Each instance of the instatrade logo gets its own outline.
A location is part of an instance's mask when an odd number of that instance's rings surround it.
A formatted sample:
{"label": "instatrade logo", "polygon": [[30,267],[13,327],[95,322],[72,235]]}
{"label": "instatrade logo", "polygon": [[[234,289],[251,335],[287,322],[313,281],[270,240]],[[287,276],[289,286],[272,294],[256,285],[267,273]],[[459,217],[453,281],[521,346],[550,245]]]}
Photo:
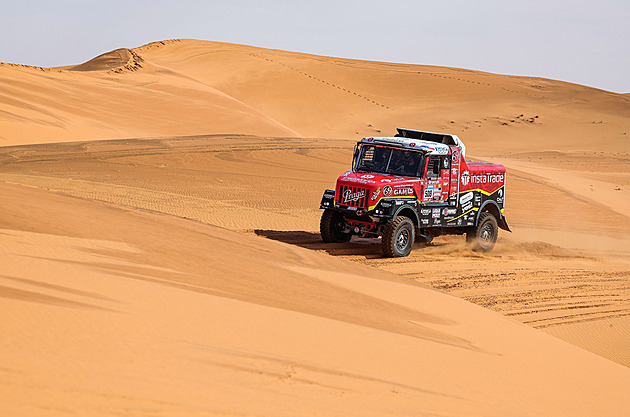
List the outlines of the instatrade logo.
{"label": "instatrade logo", "polygon": [[461,182],[464,187],[470,183],[473,184],[500,183],[504,182],[504,174],[490,174],[490,173],[474,175],[470,175],[468,171],[464,171],[461,178]]}
{"label": "instatrade logo", "polygon": [[461,182],[463,186],[467,186],[470,180],[470,176],[468,171],[464,171],[462,174],[461,178]]}

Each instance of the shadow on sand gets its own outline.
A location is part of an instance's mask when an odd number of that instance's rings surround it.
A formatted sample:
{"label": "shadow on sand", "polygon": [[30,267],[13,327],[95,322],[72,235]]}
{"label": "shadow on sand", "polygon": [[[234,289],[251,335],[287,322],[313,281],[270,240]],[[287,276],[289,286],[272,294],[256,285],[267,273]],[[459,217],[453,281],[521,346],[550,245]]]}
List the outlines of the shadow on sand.
{"label": "shadow on sand", "polygon": [[319,233],[303,231],[290,231],[262,230],[258,229],[253,232],[259,236],[312,250],[325,252],[334,256],[355,256],[367,258],[383,258],[380,240],[364,238],[353,237],[350,243],[324,243]]}

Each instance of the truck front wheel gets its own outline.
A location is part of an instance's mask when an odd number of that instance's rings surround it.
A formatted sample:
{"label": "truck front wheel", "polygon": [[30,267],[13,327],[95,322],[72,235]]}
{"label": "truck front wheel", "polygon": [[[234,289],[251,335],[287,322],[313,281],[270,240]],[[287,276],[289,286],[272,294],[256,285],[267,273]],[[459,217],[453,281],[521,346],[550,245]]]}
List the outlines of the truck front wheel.
{"label": "truck front wheel", "polygon": [[326,209],[322,215],[320,223],[320,233],[324,242],[329,243],[342,243],[349,242],[352,235],[344,232],[345,228],[345,222],[342,214],[334,210]]}
{"label": "truck front wheel", "polygon": [[408,256],[412,249],[413,243],[415,239],[415,227],[412,221],[408,217],[400,216],[395,219],[387,222],[384,228],[382,236],[382,247],[384,255],[388,257],[403,257]]}
{"label": "truck front wheel", "polygon": [[489,252],[494,248],[498,235],[498,224],[496,218],[490,212],[482,212],[479,217],[479,221],[477,226],[467,231],[466,236],[468,242],[472,244],[474,250],[482,252]]}

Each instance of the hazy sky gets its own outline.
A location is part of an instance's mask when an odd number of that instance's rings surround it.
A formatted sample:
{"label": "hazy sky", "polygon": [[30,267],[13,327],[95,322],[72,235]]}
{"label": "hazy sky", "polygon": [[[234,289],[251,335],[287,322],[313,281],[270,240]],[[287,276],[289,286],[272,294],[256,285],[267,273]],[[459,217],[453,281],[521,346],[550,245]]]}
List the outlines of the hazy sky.
{"label": "hazy sky", "polygon": [[84,62],[102,53],[122,47],[136,47],[153,41],[176,38],[189,38],[230,42],[323,55],[384,61],[459,67],[506,74],[538,76],[583,84],[616,92],[630,93],[630,0],[533,0],[529,1],[491,0],[412,1],[408,0],[321,0],[317,1],[251,0],[168,1],[156,0],[97,1],[83,0],[4,0],[0,12],[0,61],[41,66],[59,66]]}

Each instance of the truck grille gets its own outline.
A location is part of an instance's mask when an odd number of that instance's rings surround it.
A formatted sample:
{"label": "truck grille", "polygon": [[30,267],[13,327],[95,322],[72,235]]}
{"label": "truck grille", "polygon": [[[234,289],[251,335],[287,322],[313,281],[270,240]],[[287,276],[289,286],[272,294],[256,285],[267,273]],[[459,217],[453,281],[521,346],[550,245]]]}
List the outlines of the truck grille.
{"label": "truck grille", "polygon": [[365,188],[358,187],[340,184],[339,191],[337,199],[337,204],[346,206],[350,206],[360,208],[368,208],[368,204],[369,190]]}

